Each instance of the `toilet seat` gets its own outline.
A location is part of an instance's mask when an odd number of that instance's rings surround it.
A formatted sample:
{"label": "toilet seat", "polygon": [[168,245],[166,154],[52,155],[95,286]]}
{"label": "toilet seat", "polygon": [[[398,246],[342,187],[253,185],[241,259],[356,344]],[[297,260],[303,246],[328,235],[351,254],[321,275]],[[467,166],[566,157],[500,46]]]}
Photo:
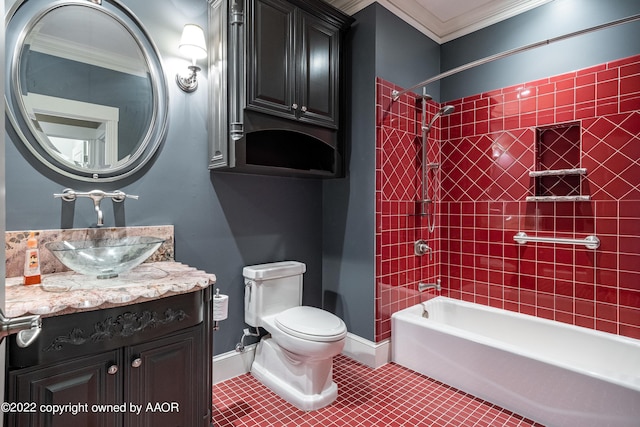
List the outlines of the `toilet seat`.
{"label": "toilet seat", "polygon": [[314,307],[298,306],[286,310],[276,315],[275,320],[276,326],[285,332],[295,337],[307,340],[319,342],[328,342],[337,341],[345,337],[347,332],[346,326],[340,318],[326,311]]}

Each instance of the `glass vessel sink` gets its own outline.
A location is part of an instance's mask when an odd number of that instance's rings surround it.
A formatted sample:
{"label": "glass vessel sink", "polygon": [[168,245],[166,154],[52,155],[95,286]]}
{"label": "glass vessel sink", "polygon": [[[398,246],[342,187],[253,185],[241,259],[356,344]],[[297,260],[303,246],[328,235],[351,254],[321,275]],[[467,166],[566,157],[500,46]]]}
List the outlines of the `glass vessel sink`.
{"label": "glass vessel sink", "polygon": [[75,241],[62,241],[46,243],[45,247],[60,261],[70,269],[81,274],[92,276],[102,279],[112,278],[139,265],[152,255],[165,240],[159,238],[140,236],[132,236],[119,238]]}

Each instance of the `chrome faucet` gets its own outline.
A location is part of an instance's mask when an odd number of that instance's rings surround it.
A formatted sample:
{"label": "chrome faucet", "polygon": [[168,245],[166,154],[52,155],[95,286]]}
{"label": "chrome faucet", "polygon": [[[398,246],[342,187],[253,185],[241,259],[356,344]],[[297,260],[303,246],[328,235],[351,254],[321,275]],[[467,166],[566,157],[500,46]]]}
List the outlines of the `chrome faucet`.
{"label": "chrome faucet", "polygon": [[71,188],[67,188],[62,191],[64,192],[54,194],[54,198],[61,198],[65,201],[71,202],[76,200],[77,197],[86,197],[92,199],[97,217],[96,227],[101,227],[104,225],[103,220],[103,213],[100,208],[100,203],[103,198],[110,198],[115,202],[123,202],[126,198],[137,199],[140,197],[136,195],[129,195],[119,190],[112,192],[105,192],[101,190],[92,190],[88,192],[77,192]]}
{"label": "chrome faucet", "polygon": [[99,190],[93,190],[88,193],[88,197],[92,199],[94,204],[94,208],[96,212],[97,216],[97,227],[103,226],[103,214],[100,208],[100,204],[101,200],[105,197],[105,193]]}
{"label": "chrome faucet", "polygon": [[429,289],[434,289],[437,291],[441,291],[441,280],[437,279],[436,283],[418,283],[418,290],[421,292],[425,291]]}

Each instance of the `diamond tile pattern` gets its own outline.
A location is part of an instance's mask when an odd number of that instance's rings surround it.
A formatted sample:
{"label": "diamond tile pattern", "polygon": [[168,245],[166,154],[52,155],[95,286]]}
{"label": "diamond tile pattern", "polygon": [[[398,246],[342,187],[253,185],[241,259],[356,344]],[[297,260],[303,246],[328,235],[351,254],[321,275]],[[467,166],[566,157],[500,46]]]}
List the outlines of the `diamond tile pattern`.
{"label": "diamond tile pattern", "polygon": [[[420,113],[411,94],[392,104],[390,92],[399,86],[377,79],[377,145],[378,149],[376,205],[376,341],[390,337],[390,314],[425,298],[417,290],[417,282],[442,279],[444,295],[640,339],[640,55],[568,73],[451,101],[456,112],[437,121],[429,140],[429,162],[440,162],[428,193],[437,201],[428,207],[438,216],[435,234],[427,233],[427,217],[414,214],[420,211],[413,201],[419,192],[420,152],[417,147]],[[590,195],[590,202],[526,202],[525,197],[534,194],[535,180],[527,175],[536,165],[536,129],[545,129],[549,151],[541,154],[549,169],[577,163],[588,170],[586,176],[542,181],[546,192]],[[512,238],[520,230],[532,235],[581,239],[595,233],[602,243],[596,252],[580,247],[538,243],[519,246]],[[433,261],[413,255],[413,240],[425,237],[430,247],[435,248]],[[567,150],[567,140],[580,140],[580,151]],[[440,106],[430,101],[427,113],[431,118]]]}
{"label": "diamond tile pattern", "polygon": [[537,184],[535,192],[536,196],[576,196],[581,195],[581,180],[580,176],[574,175],[568,175],[566,176],[544,176],[536,178]]}
{"label": "diamond tile pattern", "polygon": [[588,169],[588,180],[591,190],[592,199],[601,200],[634,199],[640,201],[640,111],[635,111],[630,113],[618,114],[584,120],[583,147],[583,167]]}
{"label": "diamond tile pattern", "polygon": [[[418,160],[421,156],[420,143],[416,138],[415,134],[404,132],[385,126],[382,129],[383,136],[382,145],[383,156],[382,169],[382,194],[385,200],[403,201],[414,200],[421,189],[420,175],[421,167]],[[397,165],[405,165],[398,169]]]}
{"label": "diamond tile pattern", "polygon": [[397,365],[390,363],[374,370],[341,355],[334,359],[334,379],[338,386],[338,397],[334,403],[320,410],[307,412],[297,409],[276,395],[249,374],[242,375],[215,385],[213,389],[213,422],[216,427],[246,426],[261,427],[278,426],[287,427],[334,426],[395,427],[404,426],[419,427],[466,426],[537,427],[541,425],[470,395]]}
{"label": "diamond tile pattern", "polygon": [[510,131],[505,131],[488,134],[465,137],[452,141],[442,141],[443,152],[447,154],[443,164],[442,196],[443,200],[520,200],[531,191],[532,182],[528,174],[532,167],[534,159],[534,143],[535,134],[532,129],[515,129]]}

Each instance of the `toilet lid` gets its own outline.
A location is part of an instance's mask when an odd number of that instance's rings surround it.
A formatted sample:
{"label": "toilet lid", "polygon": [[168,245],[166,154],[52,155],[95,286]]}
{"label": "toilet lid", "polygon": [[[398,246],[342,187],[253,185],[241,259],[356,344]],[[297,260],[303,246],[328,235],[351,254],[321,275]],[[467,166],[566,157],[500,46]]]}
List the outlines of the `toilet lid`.
{"label": "toilet lid", "polygon": [[317,308],[304,306],[298,306],[286,310],[282,312],[275,317],[275,322],[278,327],[291,335],[301,338],[316,341],[328,342],[342,339],[346,334],[346,326],[342,320],[331,313]]}

